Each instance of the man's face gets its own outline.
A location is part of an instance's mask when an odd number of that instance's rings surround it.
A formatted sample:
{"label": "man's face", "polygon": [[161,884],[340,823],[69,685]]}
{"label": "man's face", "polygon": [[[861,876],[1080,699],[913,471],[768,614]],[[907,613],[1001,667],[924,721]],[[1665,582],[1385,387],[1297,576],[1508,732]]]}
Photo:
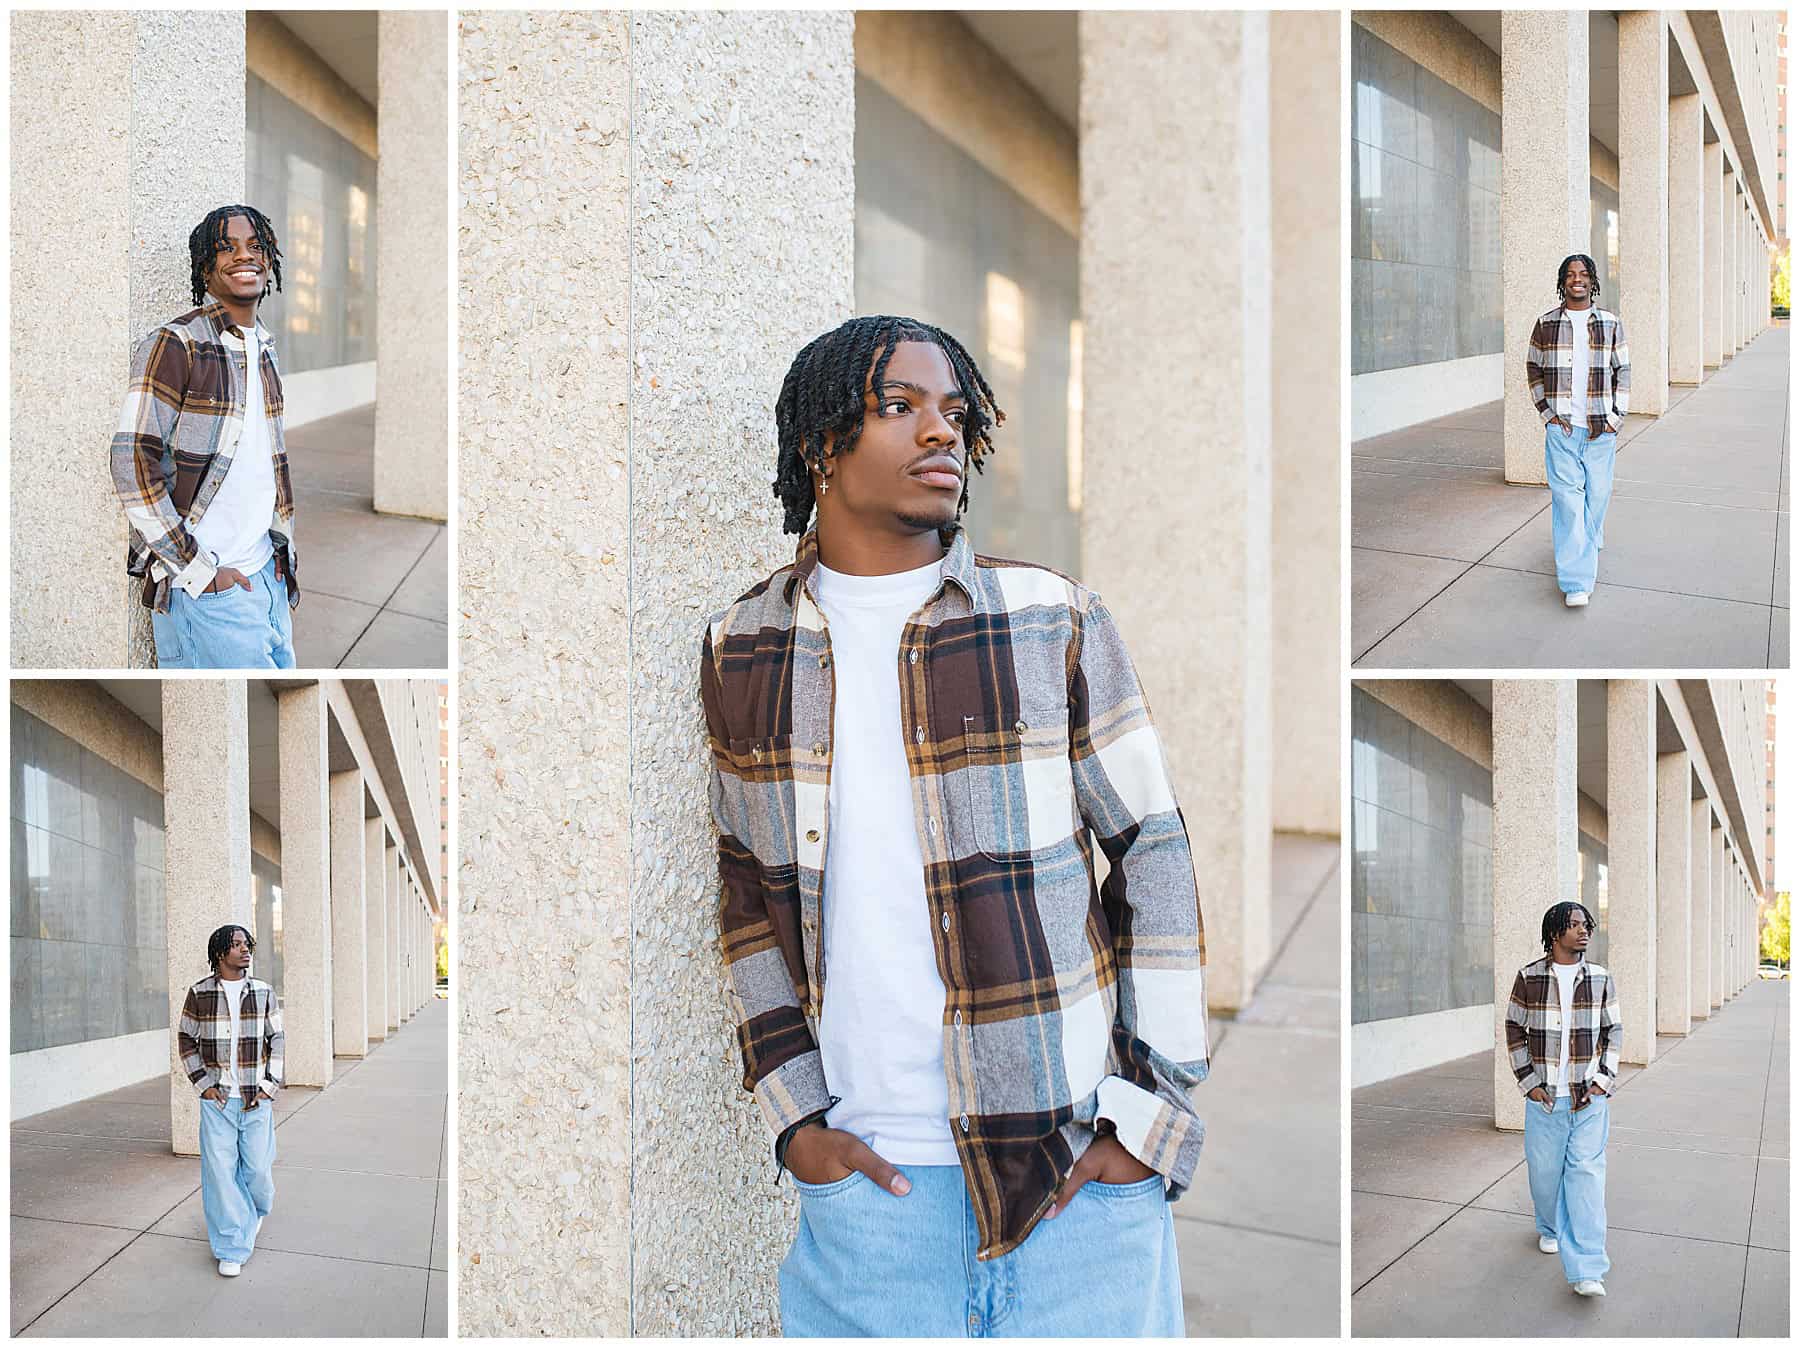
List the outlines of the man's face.
{"label": "man's face", "polygon": [[230,946],[219,962],[223,971],[234,974],[241,974],[249,968],[252,958],[249,943],[244,932],[240,930],[233,933]]}
{"label": "man's face", "polygon": [[1560,951],[1566,955],[1576,955],[1584,953],[1588,945],[1591,932],[1584,915],[1577,910],[1563,931],[1556,939],[1556,944]]}
{"label": "man's face", "polygon": [[227,220],[225,235],[215,243],[214,254],[206,274],[207,289],[218,298],[238,302],[254,302],[264,294],[267,284],[267,259],[248,218],[235,214]]}
{"label": "man's face", "polygon": [[1563,292],[1565,300],[1573,303],[1578,307],[1586,304],[1592,292],[1593,279],[1582,260],[1576,259],[1568,264],[1563,277]]}
{"label": "man's face", "polygon": [[911,533],[953,526],[966,468],[963,432],[967,407],[945,353],[936,344],[916,341],[898,343],[889,361],[881,390],[865,387],[863,429],[851,452],[841,455],[827,454],[829,491],[820,499],[821,511],[854,515],[869,528]]}

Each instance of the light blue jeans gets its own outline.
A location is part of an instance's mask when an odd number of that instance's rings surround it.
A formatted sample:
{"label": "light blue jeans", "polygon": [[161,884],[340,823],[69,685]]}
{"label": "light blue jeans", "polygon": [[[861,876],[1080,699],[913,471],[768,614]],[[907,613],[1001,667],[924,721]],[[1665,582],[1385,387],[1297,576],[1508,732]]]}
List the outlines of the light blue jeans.
{"label": "light blue jeans", "polygon": [[1557,1097],[1553,1113],[1527,1098],[1524,1147],[1538,1235],[1557,1239],[1564,1273],[1570,1284],[1587,1279],[1603,1280],[1610,1266],[1606,1252],[1605,1149],[1610,1123],[1610,1097],[1590,1094],[1590,1105],[1578,1112],[1570,1111],[1571,1096]]}
{"label": "light blue jeans", "polygon": [[1604,520],[1613,490],[1616,435],[1610,432],[1594,437],[1581,422],[1566,432],[1553,422],[1546,425],[1545,454],[1547,479],[1551,495],[1551,523],[1558,585],[1565,594],[1592,592],[1596,580],[1599,548],[1604,544]]}
{"label": "light blue jeans", "polygon": [[242,1264],[253,1252],[257,1220],[270,1212],[274,1194],[272,1168],[276,1155],[273,1101],[263,1099],[256,1108],[245,1113],[242,1099],[233,1094],[223,1106],[204,1098],[200,1100],[200,1139],[203,1210],[214,1258]]}
{"label": "light blue jeans", "polygon": [[169,612],[152,614],[158,668],[235,670],[295,667],[287,583],[276,578],[274,556],[251,578],[253,588],[248,591],[236,585],[195,597],[171,585]]}
{"label": "light blue jeans", "polygon": [[884,1191],[860,1173],[824,1186],[795,1183],[801,1202],[800,1228],[778,1274],[783,1335],[789,1337],[1178,1337],[1184,1334],[1183,1307],[1171,1211],[1160,1175],[1132,1185],[1086,1184],[1058,1217],[1039,1222],[1022,1246],[1005,1255],[979,1262],[976,1219],[959,1166],[905,1166],[912,1188],[903,1198]]}

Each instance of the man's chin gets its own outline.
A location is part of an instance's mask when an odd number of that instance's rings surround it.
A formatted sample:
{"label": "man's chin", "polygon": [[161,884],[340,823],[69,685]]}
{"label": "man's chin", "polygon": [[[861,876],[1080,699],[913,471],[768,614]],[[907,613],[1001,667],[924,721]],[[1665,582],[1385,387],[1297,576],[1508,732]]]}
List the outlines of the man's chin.
{"label": "man's chin", "polygon": [[935,530],[940,531],[954,527],[957,517],[953,507],[939,512],[900,512],[895,515],[898,522],[907,528],[919,531]]}

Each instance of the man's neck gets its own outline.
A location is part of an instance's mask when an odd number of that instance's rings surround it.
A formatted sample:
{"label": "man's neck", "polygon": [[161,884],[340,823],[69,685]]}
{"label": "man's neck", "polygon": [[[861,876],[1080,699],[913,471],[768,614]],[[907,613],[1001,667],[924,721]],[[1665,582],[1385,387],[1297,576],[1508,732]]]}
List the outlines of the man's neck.
{"label": "man's neck", "polygon": [[222,298],[208,291],[208,296],[215,302],[221,305],[232,323],[246,330],[253,330],[256,324],[257,312],[257,302],[243,302]]}
{"label": "man's neck", "polygon": [[882,576],[913,570],[941,561],[946,553],[937,530],[933,529],[903,535],[858,531],[821,525],[818,534],[819,560],[832,571],[852,576]]}
{"label": "man's neck", "polygon": [[1552,962],[1562,965],[1571,965],[1580,963],[1584,956],[1579,952],[1572,953],[1565,956],[1561,951],[1553,949],[1551,953]]}
{"label": "man's neck", "polygon": [[1565,301],[1564,306],[1566,310],[1576,313],[1585,313],[1591,309],[1591,301],[1585,301],[1578,305]]}
{"label": "man's neck", "polygon": [[217,977],[224,981],[238,981],[245,977],[244,973],[240,972],[232,972],[221,968],[217,973]]}

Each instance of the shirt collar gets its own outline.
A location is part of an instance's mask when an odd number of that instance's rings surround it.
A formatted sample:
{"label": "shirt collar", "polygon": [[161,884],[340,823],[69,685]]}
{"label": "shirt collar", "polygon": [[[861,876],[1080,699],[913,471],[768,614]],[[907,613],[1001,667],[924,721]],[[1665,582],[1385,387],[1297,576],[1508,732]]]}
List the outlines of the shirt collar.
{"label": "shirt collar", "polygon": [[[956,584],[973,603],[975,596],[975,556],[965,528],[958,524],[953,526],[940,567],[940,579]],[[797,546],[793,567],[784,585],[784,598],[792,603],[794,586],[809,581],[820,562],[816,527],[807,531]]]}
{"label": "shirt collar", "polygon": [[[226,306],[208,293],[207,302],[202,311],[203,315],[210,321],[217,332],[234,336],[241,341],[244,335],[241,327],[232,320]],[[259,342],[263,345],[272,345],[272,333],[262,324],[258,313],[253,325]]]}

